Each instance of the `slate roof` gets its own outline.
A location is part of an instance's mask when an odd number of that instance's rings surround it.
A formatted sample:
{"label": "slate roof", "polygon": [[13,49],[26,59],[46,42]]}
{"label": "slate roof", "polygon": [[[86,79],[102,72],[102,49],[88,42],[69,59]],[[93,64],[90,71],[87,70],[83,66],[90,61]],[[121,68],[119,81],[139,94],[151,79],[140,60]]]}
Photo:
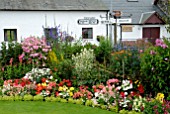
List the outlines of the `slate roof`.
{"label": "slate roof", "polygon": [[[140,19],[142,15],[142,13],[151,12],[155,11],[158,12],[158,13],[161,17],[163,14],[163,13],[157,6],[153,4],[154,2],[154,0],[138,0],[138,2],[128,2],[128,0],[112,0],[112,8],[113,10],[117,10],[122,11],[122,18],[127,18],[127,16],[133,15],[131,16],[132,20],[132,24],[140,24]],[[107,7],[111,9],[111,0],[102,0],[106,5]]]}
{"label": "slate roof", "polygon": [[108,8],[99,0],[0,0],[0,10],[57,10],[55,11],[60,10],[88,10],[103,11],[107,10],[108,12]]}

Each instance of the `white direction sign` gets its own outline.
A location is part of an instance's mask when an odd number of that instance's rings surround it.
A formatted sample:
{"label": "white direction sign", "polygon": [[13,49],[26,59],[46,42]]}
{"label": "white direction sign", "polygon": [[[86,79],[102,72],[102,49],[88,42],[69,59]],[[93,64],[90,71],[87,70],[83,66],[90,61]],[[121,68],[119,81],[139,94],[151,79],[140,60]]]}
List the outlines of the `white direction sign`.
{"label": "white direction sign", "polygon": [[132,23],[132,19],[130,18],[128,19],[117,19],[117,23]]}
{"label": "white direction sign", "polygon": [[[132,19],[130,18],[126,18],[128,19],[117,19],[117,23],[121,24],[124,23],[132,23]],[[109,24],[116,23],[116,19],[111,19],[109,20],[103,20],[102,19],[101,24]]]}
{"label": "white direction sign", "polygon": [[111,24],[111,21],[109,20],[103,20],[102,19],[101,24]]}

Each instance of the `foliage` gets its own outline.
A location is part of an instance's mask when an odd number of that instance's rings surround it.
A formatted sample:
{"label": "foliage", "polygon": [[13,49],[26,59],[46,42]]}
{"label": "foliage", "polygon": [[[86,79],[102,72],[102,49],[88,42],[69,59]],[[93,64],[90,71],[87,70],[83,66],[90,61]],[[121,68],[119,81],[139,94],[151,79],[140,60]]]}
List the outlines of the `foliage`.
{"label": "foliage", "polygon": [[87,50],[85,47],[84,49],[82,49],[80,54],[76,53],[78,54],[72,56],[72,58],[74,66],[74,71],[77,76],[78,81],[79,79],[78,85],[86,84],[86,81],[94,78],[92,74],[94,66],[94,61],[95,57],[94,53],[92,49]]}
{"label": "foliage", "polygon": [[73,73],[73,63],[71,59],[65,59],[62,61],[60,61],[60,63],[56,65],[57,71],[58,72],[56,72],[59,78],[62,79],[71,79],[71,77]]}
{"label": "foliage", "polygon": [[109,38],[101,38],[100,41],[99,46],[96,48],[95,48],[94,52],[96,56],[96,60],[100,62],[101,63],[105,63],[105,64],[109,62],[110,59],[109,58],[111,57],[112,47],[111,40],[110,42]]}
{"label": "foliage", "polygon": [[164,39],[164,43],[162,40],[158,39],[156,41],[156,46],[148,48],[142,55],[141,58],[141,69],[142,77],[141,79],[142,83],[146,89],[148,94],[153,93],[151,94],[156,95],[156,93],[161,92],[165,94],[167,97],[167,95],[170,90],[170,82],[169,84],[170,76],[170,56],[170,43],[168,40]]}
{"label": "foliage", "polygon": [[1,67],[5,67],[7,65],[15,65],[19,63],[19,61],[18,56],[21,55],[22,52],[22,48],[20,43],[9,41],[8,43],[4,42],[2,42],[1,51],[0,61],[0,65]]}
{"label": "foliage", "polygon": [[42,95],[35,95],[33,98],[34,101],[43,101],[43,99],[44,99]]}
{"label": "foliage", "polygon": [[147,113],[152,114],[166,114],[170,113],[170,102],[166,101],[163,102],[163,104],[157,100],[152,100],[154,101],[148,102],[145,103],[145,107],[143,113],[144,114],[149,114]]}
{"label": "foliage", "polygon": [[1,73],[2,79],[4,80],[11,79],[22,78],[25,74],[27,72],[31,70],[32,69],[32,65],[31,64],[21,63],[17,65],[10,65],[6,66],[3,68],[1,69],[3,69]]}
{"label": "foliage", "polygon": [[23,96],[23,100],[26,101],[32,101],[33,100],[33,96],[28,94],[27,94]]}
{"label": "foliage", "polygon": [[121,79],[124,78],[129,78],[133,80],[136,80],[140,78],[140,72],[139,74],[140,66],[139,51],[134,47],[130,49],[120,50],[116,51],[116,48],[114,51],[116,52],[112,52],[110,62],[111,60],[110,65],[110,69],[115,75]]}

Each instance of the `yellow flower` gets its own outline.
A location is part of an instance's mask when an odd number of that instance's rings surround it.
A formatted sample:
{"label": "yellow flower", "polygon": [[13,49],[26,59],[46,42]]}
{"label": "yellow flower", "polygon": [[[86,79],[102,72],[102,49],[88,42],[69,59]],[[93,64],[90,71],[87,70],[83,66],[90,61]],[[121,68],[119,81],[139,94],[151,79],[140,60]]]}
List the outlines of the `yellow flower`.
{"label": "yellow flower", "polygon": [[137,84],[139,81],[140,80],[137,80],[133,83]]}
{"label": "yellow flower", "polygon": [[70,92],[69,95],[72,96],[73,96],[73,92]]}
{"label": "yellow flower", "polygon": [[58,91],[63,91],[63,87],[59,87]]}
{"label": "yellow flower", "polygon": [[164,95],[163,93],[158,93],[155,99],[161,102],[162,103],[163,103]]}
{"label": "yellow flower", "polygon": [[46,83],[42,83],[42,86],[47,86],[47,84]]}
{"label": "yellow flower", "polygon": [[69,88],[68,87],[64,85],[63,87],[63,91],[65,91]]}
{"label": "yellow flower", "polygon": [[74,89],[74,87],[70,87],[70,91],[73,91]]}

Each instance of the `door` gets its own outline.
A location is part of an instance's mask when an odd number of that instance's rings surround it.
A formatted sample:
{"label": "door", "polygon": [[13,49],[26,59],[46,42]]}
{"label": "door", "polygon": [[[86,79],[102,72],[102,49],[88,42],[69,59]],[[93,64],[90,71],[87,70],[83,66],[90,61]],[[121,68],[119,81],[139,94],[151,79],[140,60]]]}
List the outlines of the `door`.
{"label": "door", "polygon": [[160,27],[145,27],[147,28],[143,28],[143,38],[147,38],[148,40],[149,41],[154,44],[155,44],[155,40],[159,38],[160,38]]}

